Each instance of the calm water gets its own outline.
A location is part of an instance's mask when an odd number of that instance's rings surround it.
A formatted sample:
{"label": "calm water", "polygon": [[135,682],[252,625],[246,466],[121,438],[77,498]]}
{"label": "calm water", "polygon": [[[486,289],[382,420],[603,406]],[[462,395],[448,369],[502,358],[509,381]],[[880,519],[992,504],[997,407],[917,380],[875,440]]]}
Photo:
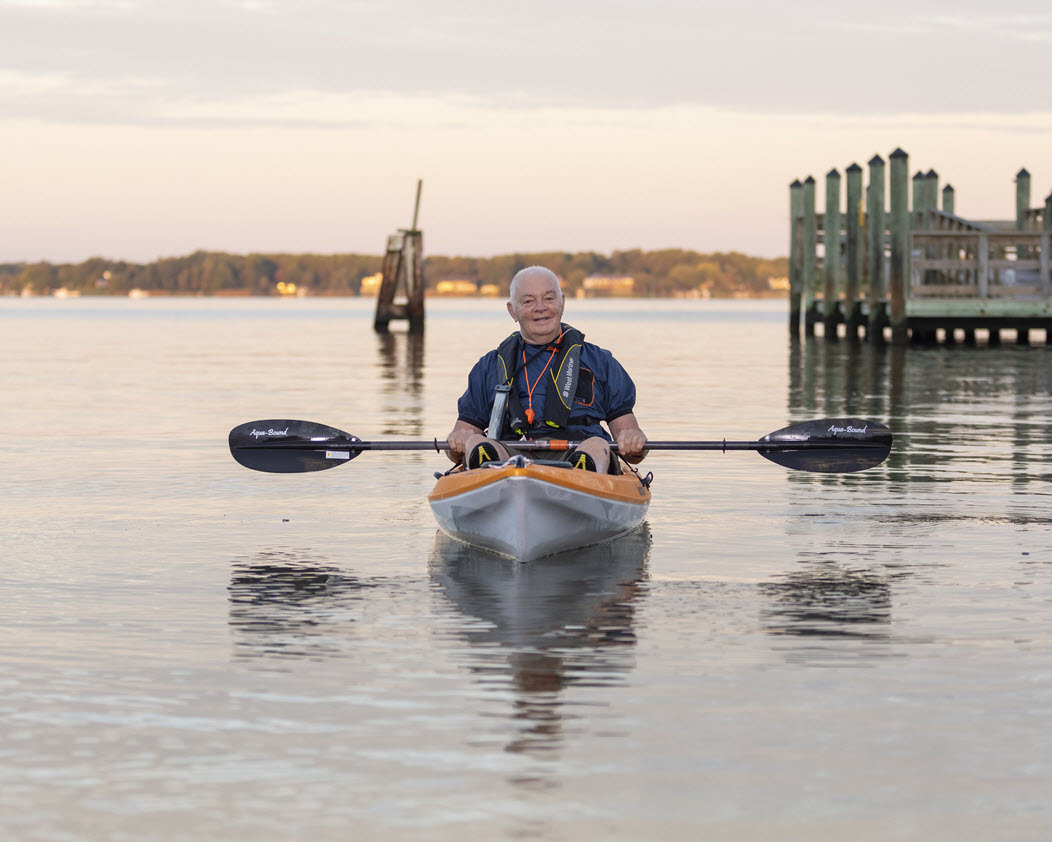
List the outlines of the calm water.
{"label": "calm water", "polygon": [[656,476],[647,528],[619,542],[565,559],[516,566],[437,537],[425,497],[445,458],[429,452],[369,453],[330,472],[274,476],[245,471],[228,456],[226,432],[242,421],[285,416],[326,422],[365,438],[444,438],[471,363],[513,329],[499,302],[430,302],[425,339],[373,334],[371,302],[352,300],[0,300],[0,588],[0,838],[16,840],[594,840],[990,840],[1047,840],[1052,827],[1052,347],[890,349],[787,342],[783,302],[570,302],[566,318],[627,363],[639,386],[638,416],[653,439],[755,438],[795,420],[852,413],[887,421],[898,438],[888,463],[859,475],[791,473],[751,453],[654,453],[645,464]]}

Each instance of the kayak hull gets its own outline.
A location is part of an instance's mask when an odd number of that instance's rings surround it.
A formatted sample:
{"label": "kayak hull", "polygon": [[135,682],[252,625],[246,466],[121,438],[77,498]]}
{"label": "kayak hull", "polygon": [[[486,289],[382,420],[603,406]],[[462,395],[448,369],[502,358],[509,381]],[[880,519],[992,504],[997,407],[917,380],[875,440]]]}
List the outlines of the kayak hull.
{"label": "kayak hull", "polygon": [[632,531],[643,522],[651,499],[649,489],[634,472],[615,476],[532,462],[520,456],[498,466],[487,465],[478,469],[452,472],[440,478],[428,499],[440,530],[456,540],[523,561],[529,561],[564,551],[606,542]]}

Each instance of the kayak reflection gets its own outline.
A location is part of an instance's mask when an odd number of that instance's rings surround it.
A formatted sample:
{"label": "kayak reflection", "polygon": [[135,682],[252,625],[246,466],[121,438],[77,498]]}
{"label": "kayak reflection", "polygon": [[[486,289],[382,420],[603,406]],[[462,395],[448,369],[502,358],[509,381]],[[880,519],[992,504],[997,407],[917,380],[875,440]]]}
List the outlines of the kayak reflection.
{"label": "kayak reflection", "polygon": [[636,641],[634,625],[637,606],[643,594],[650,543],[648,525],[612,542],[523,563],[473,548],[437,532],[430,563],[431,578],[457,613],[456,638],[469,644],[465,654],[467,668],[487,690],[513,692],[514,734],[505,749],[531,753],[555,750],[563,741],[562,691],[573,685],[595,687],[619,684],[633,666],[632,649]]}

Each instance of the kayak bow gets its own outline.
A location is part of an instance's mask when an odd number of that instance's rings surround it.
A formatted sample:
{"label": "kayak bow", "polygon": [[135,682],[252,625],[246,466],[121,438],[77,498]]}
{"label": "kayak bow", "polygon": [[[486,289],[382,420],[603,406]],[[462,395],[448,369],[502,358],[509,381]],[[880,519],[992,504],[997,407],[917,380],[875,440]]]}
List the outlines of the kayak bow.
{"label": "kayak bow", "polygon": [[649,489],[634,471],[615,476],[537,462],[518,456],[500,465],[489,464],[473,470],[456,470],[440,477],[428,500],[441,531],[457,540],[523,561],[612,540],[637,528],[644,520],[651,497]]}

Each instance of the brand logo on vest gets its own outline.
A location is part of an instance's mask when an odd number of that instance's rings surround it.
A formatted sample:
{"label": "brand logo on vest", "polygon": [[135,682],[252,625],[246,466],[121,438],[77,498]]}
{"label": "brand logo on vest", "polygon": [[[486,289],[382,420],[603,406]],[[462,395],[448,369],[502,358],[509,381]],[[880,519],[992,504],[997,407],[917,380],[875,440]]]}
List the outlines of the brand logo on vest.
{"label": "brand logo on vest", "polygon": [[562,390],[563,397],[568,400],[570,397],[570,389],[573,383],[574,373],[574,360],[572,356],[568,356],[566,360],[564,383]]}

